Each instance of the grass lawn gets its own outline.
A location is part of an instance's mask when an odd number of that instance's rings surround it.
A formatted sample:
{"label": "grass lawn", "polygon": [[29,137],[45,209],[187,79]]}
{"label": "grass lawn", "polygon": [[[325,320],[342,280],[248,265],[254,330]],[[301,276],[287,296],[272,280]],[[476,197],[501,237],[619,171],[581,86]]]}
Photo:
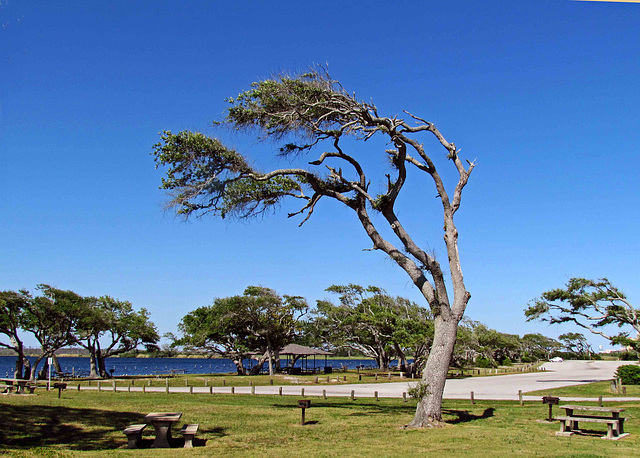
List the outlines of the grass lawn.
{"label": "grass lawn", "polygon": [[591,397],[595,398],[599,396],[608,397],[640,397],[640,385],[632,385],[626,386],[626,395],[620,391],[619,395],[617,391],[611,391],[611,381],[603,381],[580,385],[574,385],[565,387],[534,391],[526,393],[528,395],[551,396],[555,396],[560,397],[564,396],[587,397]]}
{"label": "grass lawn", "polygon": [[[418,430],[401,428],[412,419],[415,406],[413,401],[358,399],[353,401],[343,398],[311,398],[312,406],[307,411],[307,425],[301,427],[297,397],[234,395],[90,392],[64,391],[60,400],[55,391],[38,390],[36,395],[12,395],[0,397],[0,454],[7,453],[13,456],[134,456],[138,457],[185,456],[258,456],[262,457],[303,456],[321,457],[441,455],[446,456],[514,456],[605,456],[628,457],[637,456],[640,445],[640,403],[623,403],[626,418],[625,429],[631,435],[618,441],[600,440],[606,428],[595,425],[595,436],[555,437],[559,425],[538,422],[547,417],[547,407],[538,402],[526,403],[522,408],[517,402],[499,401],[478,401],[474,406],[467,401],[445,401],[444,408],[447,427]],[[199,423],[200,427],[196,448],[163,450],[149,449],[127,450],[123,429],[130,424],[144,422],[143,416],[152,411],[182,411],[184,423]],[[150,425],[144,433],[144,447],[150,446],[153,430]],[[175,439],[175,445],[180,445],[180,439]]]}

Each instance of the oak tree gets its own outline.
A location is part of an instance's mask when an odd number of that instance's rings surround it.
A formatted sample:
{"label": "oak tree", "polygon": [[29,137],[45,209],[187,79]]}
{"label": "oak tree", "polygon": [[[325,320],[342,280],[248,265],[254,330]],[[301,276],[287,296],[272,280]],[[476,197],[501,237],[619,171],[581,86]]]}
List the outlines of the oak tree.
{"label": "oak tree", "polygon": [[[536,320],[545,321],[551,324],[572,323],[592,333],[600,336],[608,340],[613,344],[628,346],[639,352],[640,348],[640,342],[637,337],[640,333],[640,309],[634,308],[623,293],[614,286],[605,278],[595,280],[580,278],[571,278],[567,283],[565,288],[558,288],[542,293],[541,297],[533,300],[525,310],[527,321]],[[610,328],[618,328],[621,332],[611,333]],[[629,332],[635,332],[636,336],[631,336]]]}
{"label": "oak tree", "polygon": [[246,375],[247,369],[244,365],[245,359],[255,356],[258,362],[249,373],[258,373],[266,361],[269,365],[269,374],[274,374],[275,363],[279,358],[279,350],[292,342],[298,327],[298,321],[306,312],[308,308],[305,299],[298,296],[280,296],[274,291],[268,288],[257,286],[248,286],[243,295],[215,299],[212,305],[197,308],[183,317],[178,327],[182,336],[174,341],[175,346],[182,346],[190,350],[203,351],[229,358],[235,364],[238,375]]}
{"label": "oak tree", "polygon": [[[301,224],[310,218],[320,201],[333,200],[351,210],[372,243],[372,249],[385,253],[407,274],[429,305],[434,321],[434,338],[423,375],[426,395],[419,402],[412,425],[418,427],[439,422],[445,381],[456,338],[456,330],[470,298],[464,282],[458,249],[458,232],[453,218],[461,204],[462,193],[474,167],[474,162],[464,162],[456,145],[446,139],[434,124],[406,111],[406,118],[381,115],[373,103],[358,100],[322,69],[314,68],[308,73],[295,76],[282,75],[253,83],[250,89],[229,100],[226,125],[244,132],[257,130],[262,137],[279,142],[281,157],[303,158],[322,146],[323,151],[305,166],[293,166],[261,172],[244,155],[226,146],[219,140],[197,132],[185,131],[175,134],[166,130],[154,148],[156,165],[169,167],[161,185],[171,193],[171,203],[179,214],[189,217],[210,213],[224,217],[248,218],[272,210],[285,199],[297,200],[301,205],[288,216],[304,215]],[[417,176],[431,184],[434,193],[412,195],[416,214],[428,213],[429,203],[436,195],[440,205],[439,215],[429,215],[428,225],[442,224],[448,264],[443,268],[426,244],[421,247],[416,240],[422,238],[422,230],[411,235],[396,212],[396,204],[408,180]],[[453,186],[447,186],[437,167],[435,158],[421,140],[424,135],[431,136],[444,150],[443,157],[451,163],[455,177]],[[375,136],[384,138],[392,147],[364,152],[352,146],[350,139],[366,141]],[[387,162],[389,170],[384,176],[373,176],[368,172]],[[392,232],[392,239],[383,231],[383,227]]]}

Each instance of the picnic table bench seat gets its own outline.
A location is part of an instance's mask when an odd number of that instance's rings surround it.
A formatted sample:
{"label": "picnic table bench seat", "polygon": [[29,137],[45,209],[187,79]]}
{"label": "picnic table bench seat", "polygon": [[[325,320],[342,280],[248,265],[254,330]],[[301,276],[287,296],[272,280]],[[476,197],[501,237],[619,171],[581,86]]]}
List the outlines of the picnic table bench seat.
{"label": "picnic table bench seat", "polygon": [[184,444],[184,448],[193,448],[193,442],[192,444],[193,439],[197,432],[200,424],[186,424],[181,428],[180,432],[184,437],[185,442]]}
{"label": "picnic table bench seat", "polygon": [[607,432],[606,439],[614,439],[623,434],[623,426],[624,418],[615,419],[613,418],[581,416],[578,415],[574,416],[560,416],[555,419],[560,421],[560,431],[555,434],[559,436],[567,436],[573,434],[573,430],[578,429],[579,422],[606,423],[607,425]]}
{"label": "picnic table bench seat", "polygon": [[126,428],[123,432],[127,436],[128,442],[128,449],[134,449],[138,448],[138,444],[141,438],[142,432],[146,427],[146,424],[134,424]]}

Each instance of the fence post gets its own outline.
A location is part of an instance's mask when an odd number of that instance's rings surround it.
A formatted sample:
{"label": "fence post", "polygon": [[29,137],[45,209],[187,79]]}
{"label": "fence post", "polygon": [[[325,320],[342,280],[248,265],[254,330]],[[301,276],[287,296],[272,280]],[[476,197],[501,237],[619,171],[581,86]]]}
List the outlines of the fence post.
{"label": "fence post", "polygon": [[213,386],[209,386],[209,394],[213,394]]}
{"label": "fence post", "polygon": [[523,399],[522,390],[519,390],[518,393],[520,405],[523,406],[524,404]]}
{"label": "fence post", "polygon": [[101,381],[99,381],[97,382],[98,388],[99,393],[101,390]]}
{"label": "fence post", "polygon": [[323,389],[322,391],[323,395],[323,398],[326,399],[327,399],[326,390],[327,389]]}
{"label": "fence post", "polygon": [[405,392],[403,392],[403,401],[406,402],[407,402],[407,393]]}
{"label": "fence post", "polygon": [[251,388],[251,394],[254,395],[255,395],[255,386],[252,385]]}
{"label": "fence post", "polygon": [[282,387],[279,387],[279,395],[282,396]]}
{"label": "fence post", "polygon": [[351,400],[355,400],[355,390],[351,390]]}
{"label": "fence post", "polygon": [[377,401],[379,400],[378,391],[375,391],[374,394],[375,400]]}
{"label": "fence post", "polygon": [[474,395],[474,391],[472,391],[470,392],[471,404],[473,405],[475,404]]}
{"label": "fence post", "polygon": [[231,394],[235,394],[235,388],[233,385],[231,388]]}
{"label": "fence post", "polygon": [[189,392],[191,393],[189,394],[193,394],[193,386],[188,387],[190,388]]}

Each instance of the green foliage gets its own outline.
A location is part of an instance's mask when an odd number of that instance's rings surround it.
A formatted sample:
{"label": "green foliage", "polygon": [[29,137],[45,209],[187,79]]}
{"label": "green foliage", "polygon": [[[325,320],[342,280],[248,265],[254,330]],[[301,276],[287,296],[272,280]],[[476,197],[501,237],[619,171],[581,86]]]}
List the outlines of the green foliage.
{"label": "green foliage", "polygon": [[425,383],[420,381],[408,387],[407,393],[410,397],[419,402],[425,397],[432,394],[429,389],[429,383]]}
{"label": "green foliage", "polygon": [[475,361],[475,365],[480,368],[491,368],[494,366],[493,365],[490,359],[486,357],[482,356],[478,356]]}
{"label": "green foliage", "polygon": [[[320,339],[331,345],[348,347],[376,360],[380,368],[387,369],[390,362],[394,357],[404,361],[411,371],[419,370],[428,352],[433,334],[433,323],[427,310],[408,300],[400,297],[394,298],[378,287],[372,286],[365,288],[359,285],[332,285],[326,290],[340,295],[340,306],[327,301],[318,301],[314,329]],[[406,362],[410,357],[414,359],[413,366]]]}
{"label": "green foliage", "polygon": [[[227,115],[227,121],[238,129],[258,128],[268,137],[279,139],[288,134],[298,134],[309,137],[316,135],[320,129],[337,136],[344,130],[343,125],[360,120],[352,114],[348,114],[350,110],[366,112],[367,106],[356,101],[342,90],[339,85],[318,69],[313,69],[311,72],[294,77],[284,75],[274,78],[252,83],[250,90],[241,93],[235,98],[226,99],[230,104]],[[297,145],[289,144],[281,149],[285,153],[306,149]]]}
{"label": "green foliage", "polygon": [[620,379],[623,385],[640,385],[640,366],[634,365],[624,365],[618,367],[617,372],[616,370],[615,378]]}
{"label": "green foliage", "polygon": [[166,130],[161,137],[161,141],[154,146],[156,167],[167,166],[166,177],[162,179],[161,189],[169,190],[172,194],[173,198],[169,205],[177,207],[177,213],[186,216],[193,214],[199,215],[212,212],[224,218],[229,215],[242,217],[257,215],[278,204],[281,198],[300,190],[300,180],[282,176],[275,176],[267,180],[257,181],[247,176],[254,173],[242,155],[224,146],[217,140],[198,133],[187,131],[174,134]]}
{"label": "green foliage", "polygon": [[509,357],[504,357],[500,363],[501,365],[506,366],[512,366],[513,364],[513,363]]}
{"label": "green foliage", "polygon": [[579,278],[571,278],[565,288],[554,289],[543,293],[540,298],[534,299],[525,310],[526,321],[537,320],[546,321],[551,324],[568,323],[574,323],[581,327],[610,340],[612,344],[627,346],[640,350],[640,342],[629,337],[629,331],[624,331],[614,335],[604,333],[605,328],[610,325],[620,328],[628,326],[640,333],[640,315],[639,310],[632,307],[623,293],[614,286],[605,278],[594,280]]}
{"label": "green foliage", "polygon": [[273,358],[277,350],[292,342],[295,335],[299,328],[299,319],[308,309],[306,301],[298,296],[280,296],[273,290],[258,286],[248,286],[243,295],[215,299],[212,305],[198,308],[184,316],[178,327],[183,336],[174,342],[174,346],[183,346],[187,349],[205,351],[231,358],[236,365],[239,373],[246,373],[242,361],[252,352],[269,353],[269,358]]}

